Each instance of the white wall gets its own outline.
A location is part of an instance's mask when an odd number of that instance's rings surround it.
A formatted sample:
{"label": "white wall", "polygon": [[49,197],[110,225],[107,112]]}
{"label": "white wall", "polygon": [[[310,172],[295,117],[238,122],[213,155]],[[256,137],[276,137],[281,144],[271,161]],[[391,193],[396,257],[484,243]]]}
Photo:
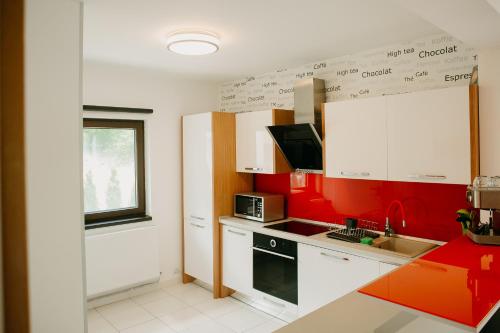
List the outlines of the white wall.
{"label": "white wall", "polygon": [[478,60],[479,76],[480,132],[480,149],[481,159],[480,164],[481,174],[491,176],[500,175],[500,151],[498,146],[500,142],[500,132],[499,128],[500,124],[500,47],[495,48],[479,50]]}
{"label": "white wall", "polygon": [[81,3],[73,0],[26,0],[25,9],[25,52],[26,70],[25,75],[26,151],[28,260],[31,332],[41,333],[68,332],[74,333],[85,332],[85,321],[83,246],[83,225],[81,181],[81,74],[82,30]]}
{"label": "white wall", "polygon": [[148,186],[148,212],[153,218],[153,223],[159,226],[160,266],[162,273],[161,280],[170,280],[179,277],[181,249],[181,115],[185,114],[212,111],[217,109],[218,88],[217,84],[169,74],[164,72],[117,65],[84,62],[83,104],[154,108],[154,113],[150,115],[118,114],[93,112],[84,112],[84,117],[110,117],[144,119],[146,128],[146,150]]}

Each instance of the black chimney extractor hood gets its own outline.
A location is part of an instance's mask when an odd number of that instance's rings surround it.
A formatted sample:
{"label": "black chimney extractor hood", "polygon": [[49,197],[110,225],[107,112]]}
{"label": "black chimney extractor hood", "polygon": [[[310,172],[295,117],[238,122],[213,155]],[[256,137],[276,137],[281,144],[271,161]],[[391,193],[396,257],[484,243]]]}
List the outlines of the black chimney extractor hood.
{"label": "black chimney extractor hood", "polygon": [[280,149],[291,168],[298,171],[321,173],[323,167],[322,144],[322,125],[321,104],[326,101],[324,80],[312,78],[297,81],[294,87],[294,109],[295,125],[284,125],[268,126],[267,129]]}

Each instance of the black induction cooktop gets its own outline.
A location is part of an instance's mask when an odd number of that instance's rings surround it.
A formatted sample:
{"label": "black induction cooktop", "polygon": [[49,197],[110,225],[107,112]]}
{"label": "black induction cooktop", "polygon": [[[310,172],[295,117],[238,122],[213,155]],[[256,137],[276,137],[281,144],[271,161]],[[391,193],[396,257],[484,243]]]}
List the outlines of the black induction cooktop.
{"label": "black induction cooktop", "polygon": [[291,233],[307,236],[309,236],[325,232],[331,230],[331,228],[323,226],[299,221],[292,220],[286,222],[265,226],[265,228],[273,229]]}

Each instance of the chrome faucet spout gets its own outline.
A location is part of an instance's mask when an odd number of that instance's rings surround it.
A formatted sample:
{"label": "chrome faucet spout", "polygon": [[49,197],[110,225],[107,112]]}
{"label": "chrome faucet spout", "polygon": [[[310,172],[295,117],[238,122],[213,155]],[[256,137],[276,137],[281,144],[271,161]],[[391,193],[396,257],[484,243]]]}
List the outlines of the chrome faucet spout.
{"label": "chrome faucet spout", "polygon": [[384,230],[384,234],[386,237],[390,237],[394,234],[394,230],[392,228],[390,224],[389,217],[386,217],[385,227]]}

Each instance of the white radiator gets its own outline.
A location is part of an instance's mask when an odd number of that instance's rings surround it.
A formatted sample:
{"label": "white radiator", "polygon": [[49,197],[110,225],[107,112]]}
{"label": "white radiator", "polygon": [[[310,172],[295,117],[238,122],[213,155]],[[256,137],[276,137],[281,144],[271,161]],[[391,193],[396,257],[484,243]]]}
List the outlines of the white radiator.
{"label": "white radiator", "polygon": [[87,286],[87,297],[90,299],[158,280],[160,276],[159,259],[158,229],[156,225],[137,228],[86,235],[86,264]]}

